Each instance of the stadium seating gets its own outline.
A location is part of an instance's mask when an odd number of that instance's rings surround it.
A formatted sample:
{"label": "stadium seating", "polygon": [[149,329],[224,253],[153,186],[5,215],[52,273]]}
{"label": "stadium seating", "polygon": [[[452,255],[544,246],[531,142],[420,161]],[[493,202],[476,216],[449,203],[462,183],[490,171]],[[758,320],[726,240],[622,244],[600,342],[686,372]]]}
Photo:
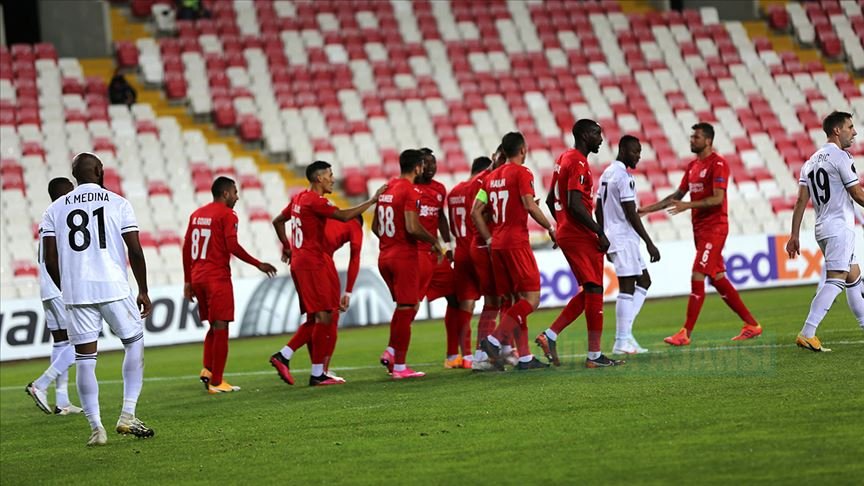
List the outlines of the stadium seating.
{"label": "stadium seating", "polygon": [[766,12],[771,26],[776,30],[785,31],[791,28],[798,41],[805,45],[818,47],[827,58],[846,61],[851,70],[859,74],[864,74],[864,15],[861,10],[864,3],[860,0],[821,0],[810,2],[789,2],[784,5],[776,5],[769,8]]}

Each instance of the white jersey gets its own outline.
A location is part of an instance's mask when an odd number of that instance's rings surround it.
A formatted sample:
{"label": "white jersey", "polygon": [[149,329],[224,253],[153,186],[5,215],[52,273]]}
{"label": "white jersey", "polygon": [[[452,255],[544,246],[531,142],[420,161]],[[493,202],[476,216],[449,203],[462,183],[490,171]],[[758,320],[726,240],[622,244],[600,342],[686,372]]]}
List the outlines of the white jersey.
{"label": "white jersey", "polygon": [[45,213],[43,213],[42,222],[40,222],[39,231],[38,253],[37,256],[39,267],[40,293],[42,302],[47,301],[61,296],[61,292],[54,283],[47,271],[44,258],[44,248],[42,244],[42,238],[44,230]]}
{"label": "white jersey", "polygon": [[639,235],[627,219],[622,206],[623,202],[636,202],[635,181],[631,174],[627,171],[625,164],[619,161],[614,161],[604,170],[599,180],[599,187],[598,198],[603,209],[604,232],[610,243],[609,253],[613,253],[628,243],[636,242],[637,246],[640,239]]}
{"label": "white jersey", "polygon": [[55,201],[47,210],[44,220],[43,236],[55,236],[58,253],[64,302],[68,305],[96,304],[110,302],[128,297],[131,293],[128,282],[126,253],[122,234],[129,232],[135,232],[139,230],[132,206],[126,199],[95,184],[81,184],[76,189]]}
{"label": "white jersey", "polygon": [[859,183],[851,155],[833,143],[826,143],[802,166],[799,185],[808,188],[810,197],[816,212],[815,236],[817,241],[838,235],[848,229],[853,229],[855,224],[855,216],[852,199],[846,189]]}

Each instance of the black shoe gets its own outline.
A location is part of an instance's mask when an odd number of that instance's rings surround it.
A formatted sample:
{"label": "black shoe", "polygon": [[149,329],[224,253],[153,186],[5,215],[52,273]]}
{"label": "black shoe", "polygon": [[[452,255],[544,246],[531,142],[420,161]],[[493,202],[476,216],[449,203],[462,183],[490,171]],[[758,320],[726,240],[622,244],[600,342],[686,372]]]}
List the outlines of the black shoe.
{"label": "black shoe", "polygon": [[594,360],[586,358],[585,365],[586,368],[597,368],[617,366],[625,364],[627,362],[624,360],[619,360],[611,359],[602,354],[598,358]]}
{"label": "black shoe", "polygon": [[326,373],[319,376],[310,376],[309,382],[309,386],[319,386],[340,385],[345,384],[345,380],[337,380],[328,376]]}
{"label": "black shoe", "polygon": [[494,367],[500,371],[504,369],[504,361],[500,355],[500,348],[494,345],[486,339],[483,339],[480,344],[480,349],[487,354],[489,361]]}
{"label": "black shoe", "polygon": [[514,368],[516,370],[524,370],[543,369],[551,367],[548,363],[543,363],[535,357],[531,361],[525,362],[520,361]]}

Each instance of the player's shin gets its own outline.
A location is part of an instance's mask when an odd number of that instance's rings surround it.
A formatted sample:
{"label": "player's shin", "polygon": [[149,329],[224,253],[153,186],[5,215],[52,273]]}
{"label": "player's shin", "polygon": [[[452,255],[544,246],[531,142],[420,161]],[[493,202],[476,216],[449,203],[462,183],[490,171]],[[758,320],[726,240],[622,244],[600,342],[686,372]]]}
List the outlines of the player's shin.
{"label": "player's shin", "polygon": [[827,314],[836,298],[845,288],[845,284],[842,279],[828,278],[825,283],[817,292],[811,303],[810,311],[803,327],[801,333],[805,338],[810,338],[814,337],[818,326]]}
{"label": "player's shin", "polygon": [[78,394],[83,409],[92,429],[104,428],[102,424],[99,400],[99,387],[96,375],[97,353],[76,353],[76,381]]}
{"label": "player's shin", "polygon": [[754,318],[742,300],[739,294],[726,277],[718,279],[710,281],[711,282],[728,306],[747,324],[753,326],[757,326],[758,322]]}
{"label": "player's shin", "polygon": [[585,308],[585,292],[580,291],[576,296],[572,297],[550,327],[550,328],[556,335],[560,333],[581,315]]}
{"label": "player's shin", "polygon": [[136,405],[143,385],[143,379],[144,361],[143,354],[144,350],[143,337],[143,331],[137,335],[127,339],[122,340],[125,351],[122,372],[124,386],[123,413],[135,416]]}
{"label": "player's shin", "polygon": [[228,353],[228,330],[227,323],[225,328],[218,328],[214,329],[213,362],[212,376],[210,385],[215,387],[222,383],[224,371],[226,365]]}
{"label": "player's shin", "polygon": [[616,300],[616,340],[622,340],[630,338],[633,319],[633,307],[634,295],[623,293],[619,293]]}
{"label": "player's shin", "polygon": [[600,356],[594,353],[600,353],[601,349],[600,345],[602,336],[603,324],[603,315],[602,311],[603,305],[603,297],[602,293],[585,293],[585,305],[586,321],[588,337],[588,350],[590,359],[595,359]]}
{"label": "player's shin", "polygon": [[862,294],[862,289],[864,289],[864,282],[862,282],[862,278],[860,276],[857,280],[851,284],[847,284],[846,289],[847,302],[849,307],[856,319],[859,326],[864,326],[864,294]]}
{"label": "player's shin", "polygon": [[446,352],[447,360],[454,360],[458,357],[459,339],[459,328],[460,326],[458,313],[459,308],[448,305],[445,314],[444,321],[446,333]]}

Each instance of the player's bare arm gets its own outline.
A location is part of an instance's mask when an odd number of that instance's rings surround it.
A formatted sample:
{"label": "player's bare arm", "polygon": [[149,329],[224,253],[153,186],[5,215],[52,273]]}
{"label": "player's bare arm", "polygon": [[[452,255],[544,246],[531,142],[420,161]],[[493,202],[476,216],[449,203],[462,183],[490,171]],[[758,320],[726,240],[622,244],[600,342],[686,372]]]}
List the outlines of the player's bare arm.
{"label": "player's bare arm", "polygon": [[471,217],[476,229],[483,240],[488,244],[491,240],[491,233],[486,222],[485,215],[485,211],[487,204],[487,196],[484,190],[481,189],[478,193],[471,210]]}
{"label": "player's bare arm", "polygon": [[546,230],[553,244],[557,244],[556,233],[553,225],[549,221],[538,205],[532,194],[526,194],[521,196],[521,199],[523,206],[532,218]]}
{"label": "player's bare arm", "polygon": [[857,184],[847,187],[847,191],[851,198],[860,206],[864,207],[864,189],[860,184]]}
{"label": "player's bare arm", "polygon": [[713,193],[710,197],[696,201],[691,201],[687,202],[679,200],[675,201],[672,201],[672,207],[669,211],[670,214],[675,215],[690,209],[699,208],[707,208],[721,205],[725,194],[725,190],[717,188],[715,188]]}
{"label": "player's bare arm", "polygon": [[288,237],[286,229],[286,224],[289,219],[280,213],[272,220],[272,224],[282,247],[281,262],[290,262],[291,255],[290,240]]}
{"label": "player's bare arm", "polygon": [[788,256],[793,259],[800,254],[800,228],[807,205],[810,199],[809,190],[807,186],[799,186],[798,196],[794,207],[790,235],[785,248]]}
{"label": "player's bare arm", "polygon": [[372,230],[375,235],[380,239],[381,235],[379,231],[380,231],[379,223],[378,210],[376,209],[373,213],[373,217]]}
{"label": "player's bare arm", "polygon": [[146,272],[146,260],[140,243],[138,231],[131,231],[122,234],[123,239],[127,247],[127,252],[130,265],[138,287],[138,295],[136,300],[141,312],[141,317],[145,318],[149,316],[151,312],[151,303],[148,294],[148,288]]}
{"label": "player's bare arm", "polygon": [[378,197],[388,188],[386,184],[380,187],[373,196],[366,201],[354,207],[346,209],[338,209],[332,214],[331,218],[344,222],[347,222],[357,217],[367,210],[378,201]]}
{"label": "player's bare arm", "polygon": [[681,201],[686,194],[686,192],[676,188],[676,191],[657,202],[653,204],[639,208],[637,213],[641,216],[654,212],[665,209],[671,205],[676,201]]}
{"label": "player's bare arm", "polygon": [[609,247],[611,244],[605,234],[604,225],[605,221],[602,202],[599,197],[595,205],[595,218],[601,230],[598,236],[599,240],[598,247],[601,252],[607,252]]}
{"label": "player's bare arm", "polygon": [[184,284],[183,295],[186,300],[194,301],[195,296],[191,284],[191,268],[192,264],[191,251],[191,234],[192,230],[191,217],[190,219],[190,223],[187,227],[187,231],[184,237],[184,241],[182,249],[182,255],[184,274]]}
{"label": "player's bare arm", "polygon": [[648,234],[638,214],[635,201],[622,201],[621,205],[626,219],[645,243],[650,257],[650,262],[655,262],[660,261],[660,255],[659,251]]}
{"label": "player's bare arm", "polygon": [[605,235],[602,228],[592,217],[582,200],[582,195],[579,191],[571,190],[568,192],[567,211],[581,224],[597,235],[599,240],[599,249],[604,252],[608,250],[609,242]]}
{"label": "player's bare arm", "polygon": [[453,247],[451,244],[452,241],[450,227],[445,211],[443,209],[439,211],[438,230],[442,239],[447,246],[446,257],[452,262],[454,258],[453,255]]}
{"label": "player's bare arm", "polygon": [[52,236],[45,236],[42,240],[42,245],[46,267],[50,277],[58,289],[62,291],[61,280],[61,276],[59,266],[59,260],[56,242],[56,237]]}
{"label": "player's bare arm", "polygon": [[439,256],[443,256],[445,252],[437,238],[429,233],[420,223],[418,214],[413,211],[405,211],[405,223],[406,231],[413,237],[418,240],[431,244],[439,255]]}
{"label": "player's bare arm", "polygon": [[549,189],[549,191],[545,199],[545,204],[551,215],[552,215],[554,219],[556,214],[555,207],[554,187]]}

